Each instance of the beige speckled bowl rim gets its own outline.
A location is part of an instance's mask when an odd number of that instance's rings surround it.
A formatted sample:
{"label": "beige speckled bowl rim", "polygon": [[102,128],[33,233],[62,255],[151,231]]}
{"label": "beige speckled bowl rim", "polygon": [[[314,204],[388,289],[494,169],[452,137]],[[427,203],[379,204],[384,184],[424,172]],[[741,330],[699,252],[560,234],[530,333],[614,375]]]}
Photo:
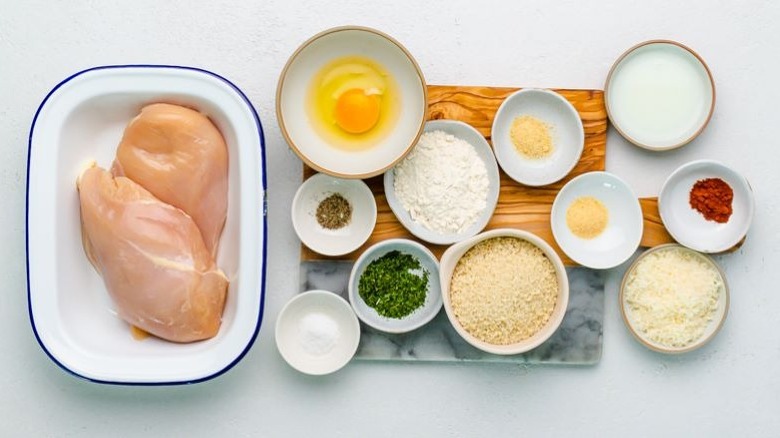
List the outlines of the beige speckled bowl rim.
{"label": "beige speckled bowl rim", "polygon": [[[689,47],[677,41],[665,39],[653,39],[636,44],[621,54],[613,64],[607,76],[604,87],[604,100],[605,106],[610,122],[620,134],[620,135],[633,144],[641,148],[652,151],[666,151],[676,149],[689,143],[699,136],[708,125],[714,112],[716,97],[715,83],[711,72],[707,64],[701,56],[695,51]],[[630,136],[619,127],[614,121],[610,107],[609,92],[610,83],[613,75],[618,65],[628,56],[638,49],[651,44],[668,44],[677,46],[692,54],[701,63],[705,70],[709,79],[712,95],[712,100],[707,117],[697,131],[693,133],[690,137],[680,142],[670,146],[659,147],[640,142]]]}
{"label": "beige speckled bowl rim", "polygon": [[[559,330],[568,309],[571,295],[568,274],[562,260],[552,246],[536,234],[525,230],[513,228],[499,228],[480,233],[468,239],[464,240],[449,247],[442,256],[440,262],[440,282],[443,305],[446,315],[452,326],[461,338],[474,347],[485,352],[498,355],[515,355],[525,353],[538,347],[548,340]],[[545,325],[530,338],[511,344],[491,344],[478,338],[467,331],[457,318],[452,307],[450,295],[450,287],[454,269],[465,254],[480,242],[499,237],[511,237],[521,239],[539,248],[550,261],[554,267],[559,284],[558,296],[559,300],[552,314],[557,318],[550,318]],[[456,258],[451,254],[465,247],[465,252]],[[450,264],[454,268],[445,278],[444,274]],[[540,335],[543,331],[548,333]]]}
{"label": "beige speckled bowl rim", "polygon": [[[672,243],[655,246],[649,249],[644,252],[629,266],[624,275],[621,283],[619,295],[619,304],[622,318],[625,325],[636,340],[649,349],[658,352],[668,354],[680,354],[689,352],[702,347],[711,341],[720,331],[728,315],[730,304],[730,291],[727,279],[725,274],[721,267],[708,255],[691,249],[679,244]],[[707,261],[716,268],[724,283],[724,293],[725,299],[723,316],[718,322],[716,327],[709,336],[703,337],[686,347],[680,348],[676,348],[672,347],[664,348],[649,342],[631,325],[627,314],[625,298],[625,291],[627,280],[638,264],[643,259],[648,255],[660,250],[672,249],[674,248],[694,253]]]}
{"label": "beige speckled bowl rim", "polygon": [[[428,118],[428,95],[427,84],[419,64],[407,49],[398,41],[386,33],[369,27],[352,25],[347,25],[327,29],[312,36],[299,46],[290,57],[281,71],[277,85],[275,106],[277,119],[283,137],[292,150],[305,164],[319,172],[333,176],[348,179],[366,179],[383,173],[392,167],[406,156],[417,143],[423,132],[425,124]],[[292,141],[283,118],[281,108],[281,96],[283,87],[289,68],[301,52],[313,43],[321,38],[331,34],[344,31],[361,31],[375,34],[387,40],[399,48],[411,62],[421,82],[423,93],[423,101],[425,106],[422,119],[416,135],[410,143],[395,160],[380,169],[362,174],[348,174],[336,172],[321,166],[313,162],[305,156],[297,145]]]}

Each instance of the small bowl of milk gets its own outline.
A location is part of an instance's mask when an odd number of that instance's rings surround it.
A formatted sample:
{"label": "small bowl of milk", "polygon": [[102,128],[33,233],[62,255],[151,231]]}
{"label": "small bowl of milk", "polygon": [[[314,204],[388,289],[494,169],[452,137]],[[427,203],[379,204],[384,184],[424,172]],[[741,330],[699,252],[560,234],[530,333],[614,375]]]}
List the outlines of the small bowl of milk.
{"label": "small bowl of milk", "polygon": [[605,85],[606,108],[611,122],[624,138],[642,148],[658,151],[674,149],[689,143],[701,133],[708,123],[713,113],[715,101],[715,88],[711,73],[702,58],[691,49],[677,42],[665,40],[651,40],[636,45],[620,56],[611,69]]}

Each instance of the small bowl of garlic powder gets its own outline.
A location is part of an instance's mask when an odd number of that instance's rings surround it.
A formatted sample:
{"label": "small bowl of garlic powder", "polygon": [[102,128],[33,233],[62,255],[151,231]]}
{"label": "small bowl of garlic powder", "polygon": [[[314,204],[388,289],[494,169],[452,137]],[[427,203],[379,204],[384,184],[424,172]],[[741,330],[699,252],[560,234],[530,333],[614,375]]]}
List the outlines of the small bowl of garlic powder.
{"label": "small bowl of garlic powder", "polygon": [[610,269],[623,263],[632,256],[640,244],[644,227],[643,215],[638,198],[628,184],[616,175],[611,173],[598,171],[585,173],[574,178],[565,185],[556,196],[551,210],[550,223],[555,240],[567,256],[581,265],[595,269]]}
{"label": "small bowl of garlic powder", "polygon": [[540,89],[523,89],[507,97],[499,108],[493,121],[491,136],[495,153],[498,163],[510,178],[521,184],[529,186],[542,186],[554,183],[562,179],[571,172],[581,157],[584,146],[584,128],[578,112],[564,97],[552,90]]}
{"label": "small bowl of garlic powder", "polygon": [[634,337],[647,348],[661,353],[678,354],[698,349],[713,339],[724,323],[729,308],[729,291],[725,275],[712,258],[677,244],[666,244],[649,249],[637,258],[625,273],[620,290],[621,311],[625,324]]}

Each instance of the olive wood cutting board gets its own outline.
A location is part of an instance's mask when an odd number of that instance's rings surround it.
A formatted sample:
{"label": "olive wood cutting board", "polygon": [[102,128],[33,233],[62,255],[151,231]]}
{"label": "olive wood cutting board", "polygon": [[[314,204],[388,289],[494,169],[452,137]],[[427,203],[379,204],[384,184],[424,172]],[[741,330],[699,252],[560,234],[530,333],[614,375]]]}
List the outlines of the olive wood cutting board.
{"label": "olive wood cutting board", "polygon": [[[577,165],[567,177],[557,183],[542,187],[528,187],[515,182],[500,170],[500,192],[497,207],[485,230],[505,227],[522,229],[535,233],[553,246],[567,265],[577,265],[563,253],[554,240],[550,224],[551,207],[558,192],[570,179],[587,172],[605,170],[606,141],[608,124],[603,91],[589,90],[554,89],[573,105],[580,115],[585,130],[585,143],[582,156]],[[454,119],[470,124],[483,134],[489,143],[493,118],[502,101],[520,88],[500,87],[454,86],[428,85],[428,119]],[[354,260],[368,247],[380,241],[392,238],[408,238],[416,240],[395,217],[386,201],[383,188],[382,175],[365,180],[377,199],[377,222],[373,233],[364,245],[352,253],[339,257],[327,257],[316,253],[302,245],[302,260],[324,260],[331,259]],[[644,217],[644,230],[641,242],[641,247],[650,247],[674,241],[661,222],[656,198],[641,198],[640,202]],[[446,247],[423,243],[439,257]],[[314,174],[314,170],[304,165],[304,179]]]}

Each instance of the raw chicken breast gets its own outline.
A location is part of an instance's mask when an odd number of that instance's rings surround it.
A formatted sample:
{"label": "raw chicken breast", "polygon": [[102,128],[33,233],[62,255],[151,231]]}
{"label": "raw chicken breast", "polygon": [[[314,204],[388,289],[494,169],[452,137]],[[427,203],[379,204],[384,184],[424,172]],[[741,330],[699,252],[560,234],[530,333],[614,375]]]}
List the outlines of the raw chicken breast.
{"label": "raw chicken breast", "polygon": [[147,105],[128,125],[119,146],[112,171],[116,176],[126,176],[142,186],[162,201],[179,208],[190,215],[200,230],[209,253],[214,257],[226,218],[228,181],[228,153],[226,143],[216,126],[203,114],[185,107],[162,103]]}
{"label": "raw chicken breast", "polygon": [[82,238],[87,256],[101,275],[121,317],[127,322],[161,338],[176,342],[190,342],[214,337],[219,330],[228,281],[224,274],[218,269],[193,220],[184,212],[157,199],[145,189],[128,178],[112,176],[109,172],[98,167],[93,167],[82,173],[78,183],[81,210]]}

